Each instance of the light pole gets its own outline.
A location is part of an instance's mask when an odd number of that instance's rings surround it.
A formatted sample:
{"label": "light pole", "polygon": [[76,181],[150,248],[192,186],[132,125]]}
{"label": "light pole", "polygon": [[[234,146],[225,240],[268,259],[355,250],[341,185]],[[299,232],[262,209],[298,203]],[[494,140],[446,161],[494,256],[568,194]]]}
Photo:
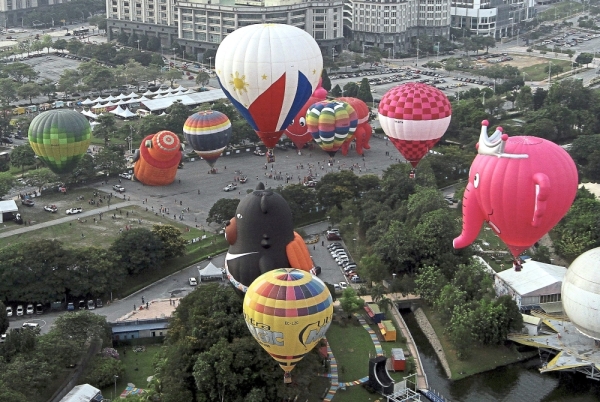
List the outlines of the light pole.
{"label": "light pole", "polygon": [[334,63],[335,61],[335,48],[332,48],[332,57]]}
{"label": "light pole", "polygon": [[212,74],[212,61],[213,57],[208,57],[209,61],[209,70]]}
{"label": "light pole", "polygon": [[113,400],[116,399],[116,384],[117,380],[119,377],[118,375],[114,375],[114,391]]}
{"label": "light pole", "polygon": [[440,42],[437,42],[437,56],[436,61],[439,62],[439,56],[440,46]]}
{"label": "light pole", "polygon": [[550,89],[551,83],[551,68],[552,64],[550,60],[549,63],[549,72],[548,85],[548,89]]}
{"label": "light pole", "polygon": [[420,39],[417,38],[417,44],[416,61],[416,65],[418,68],[419,58],[419,51]]}
{"label": "light pole", "polygon": [[134,42],[137,42],[137,48],[139,52],[140,50],[140,41],[139,39]]}

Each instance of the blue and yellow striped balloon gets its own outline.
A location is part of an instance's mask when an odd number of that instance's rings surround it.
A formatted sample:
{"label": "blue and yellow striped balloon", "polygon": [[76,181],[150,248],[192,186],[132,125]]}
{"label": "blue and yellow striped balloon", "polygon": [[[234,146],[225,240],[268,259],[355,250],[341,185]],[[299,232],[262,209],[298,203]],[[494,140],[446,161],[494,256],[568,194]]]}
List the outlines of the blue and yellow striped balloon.
{"label": "blue and yellow striped balloon", "polygon": [[324,101],[313,104],[307,111],[306,120],[308,130],[317,144],[332,157],[342,146],[348,137],[353,135],[356,129],[358,122],[358,118],[356,113],[352,106],[345,102],[337,101]]}
{"label": "blue and yellow striped balloon", "polygon": [[232,128],[231,123],[226,115],[218,111],[206,110],[194,114],[187,119],[184,124],[183,131],[185,137],[188,143],[200,157],[201,157],[212,167],[217,160],[228,145],[232,135]]}
{"label": "blue and yellow striped balloon", "polygon": [[303,357],[307,353],[323,338],[332,321],[333,303],[331,295],[327,287],[320,279],[308,272],[290,268],[282,268],[267,272],[256,279],[249,287],[244,298],[243,310],[246,323],[253,336],[258,342],[280,365],[287,375]]}

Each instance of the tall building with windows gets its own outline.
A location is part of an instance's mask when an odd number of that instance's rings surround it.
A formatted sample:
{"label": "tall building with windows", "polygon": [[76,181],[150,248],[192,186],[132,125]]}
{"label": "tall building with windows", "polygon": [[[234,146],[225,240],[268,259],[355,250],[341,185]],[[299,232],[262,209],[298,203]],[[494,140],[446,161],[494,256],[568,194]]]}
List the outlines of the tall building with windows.
{"label": "tall building with windows", "polygon": [[358,42],[365,47],[375,46],[388,51],[392,57],[397,53],[407,53],[414,45],[414,38],[424,35],[432,37],[440,36],[448,38],[450,27],[450,3],[446,0],[346,0],[344,21],[351,31],[353,40]]}
{"label": "tall building with windows", "polygon": [[503,37],[517,35],[518,23],[527,20],[534,16],[534,12],[535,0],[451,0],[452,27],[469,32],[476,35],[494,36],[497,40]]}
{"label": "tall building with windows", "polygon": [[321,48],[326,52],[331,52],[334,48],[340,51],[343,44],[342,0],[330,0],[303,2],[288,0],[205,0],[176,2],[172,0],[107,0],[108,33],[112,39],[121,33],[155,36],[159,38],[163,46],[169,48],[174,41],[185,47],[186,53],[198,55],[199,60],[208,49],[215,50],[224,38],[236,29],[245,26],[258,23],[281,23],[295,26],[304,30],[313,36]]}
{"label": "tall building with windows", "polygon": [[28,11],[40,7],[45,7],[68,2],[71,0],[0,0],[0,27],[6,28],[11,27],[23,27],[23,19]]}

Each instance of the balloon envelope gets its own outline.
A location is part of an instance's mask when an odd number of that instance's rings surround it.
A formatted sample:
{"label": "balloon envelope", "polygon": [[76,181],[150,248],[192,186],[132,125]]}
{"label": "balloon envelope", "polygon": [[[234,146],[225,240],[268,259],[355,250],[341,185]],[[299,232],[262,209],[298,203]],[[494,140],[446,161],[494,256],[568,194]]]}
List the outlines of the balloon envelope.
{"label": "balloon envelope", "polygon": [[181,145],[177,135],[169,131],[161,131],[153,135],[149,135],[143,139],[139,149],[139,157],[134,166],[134,175],[137,180],[147,185],[159,186],[168,185],[174,181],[181,158]]}
{"label": "balloon envelope", "polygon": [[285,134],[296,146],[300,151],[308,142],[312,141],[313,137],[311,133],[309,132],[306,121],[306,115],[308,108],[315,103],[320,101],[321,99],[311,96],[302,108],[301,108],[292,122],[285,130]]}
{"label": "balloon envelope", "polygon": [[487,138],[487,121],[485,121],[478,146],[478,153],[470,168],[469,179],[463,200],[463,227],[461,235],[454,239],[454,248],[466,247],[476,239],[485,221],[508,247],[515,258],[522,252],[533,245],[563,218],[570,207],[576,195],[578,180],[577,170],[575,164],[567,152],[561,147],[542,138],[525,136],[507,137],[499,128],[491,137]]}
{"label": "balloon envelope", "polygon": [[307,111],[306,119],[308,129],[317,144],[332,157],[342,146],[348,137],[353,135],[356,129],[358,120],[355,110],[347,102],[331,101],[323,101],[312,105]]}
{"label": "balloon envelope", "polygon": [[280,365],[287,374],[295,367],[296,363],[318,343],[324,336],[332,321],[333,303],[331,295],[326,285],[318,278],[307,272],[289,268],[283,268],[267,272],[256,279],[249,287],[244,298],[243,308],[244,318],[249,329],[255,339]]}
{"label": "balloon envelope", "polygon": [[249,123],[268,148],[273,148],[285,130],[316,88],[321,74],[323,62],[321,52],[316,42],[307,32],[293,26],[281,24],[254,24],[236,30],[228,35],[221,43],[215,56],[215,68],[219,82],[225,94]]}
{"label": "balloon envelope", "polygon": [[408,83],[390,89],[383,97],[379,105],[379,119],[382,128],[394,145],[412,166],[416,167],[422,158],[440,139],[450,124],[451,114],[451,104],[445,95],[439,89],[420,83]]}
{"label": "balloon envelope", "polygon": [[232,131],[231,123],[227,116],[222,113],[217,111],[208,110],[196,113],[189,117],[184,124],[183,131],[185,137],[187,141],[197,154],[201,157],[212,167],[218,158],[219,158],[231,139]]}
{"label": "balloon envelope", "polygon": [[35,117],[30,124],[28,132],[28,138],[32,148],[37,156],[55,173],[60,174],[71,172],[75,167],[82,156],[87,150],[91,140],[91,126],[87,119],[76,111],[61,109],[57,109],[44,112]]}

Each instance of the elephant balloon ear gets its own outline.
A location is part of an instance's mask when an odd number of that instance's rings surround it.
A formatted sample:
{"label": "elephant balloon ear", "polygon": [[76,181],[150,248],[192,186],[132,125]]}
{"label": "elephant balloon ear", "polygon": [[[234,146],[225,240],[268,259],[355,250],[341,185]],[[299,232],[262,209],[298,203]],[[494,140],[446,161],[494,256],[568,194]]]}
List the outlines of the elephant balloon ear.
{"label": "elephant balloon ear", "polygon": [[265,188],[264,183],[260,182],[259,181],[258,185],[257,185],[255,190],[265,190]]}

